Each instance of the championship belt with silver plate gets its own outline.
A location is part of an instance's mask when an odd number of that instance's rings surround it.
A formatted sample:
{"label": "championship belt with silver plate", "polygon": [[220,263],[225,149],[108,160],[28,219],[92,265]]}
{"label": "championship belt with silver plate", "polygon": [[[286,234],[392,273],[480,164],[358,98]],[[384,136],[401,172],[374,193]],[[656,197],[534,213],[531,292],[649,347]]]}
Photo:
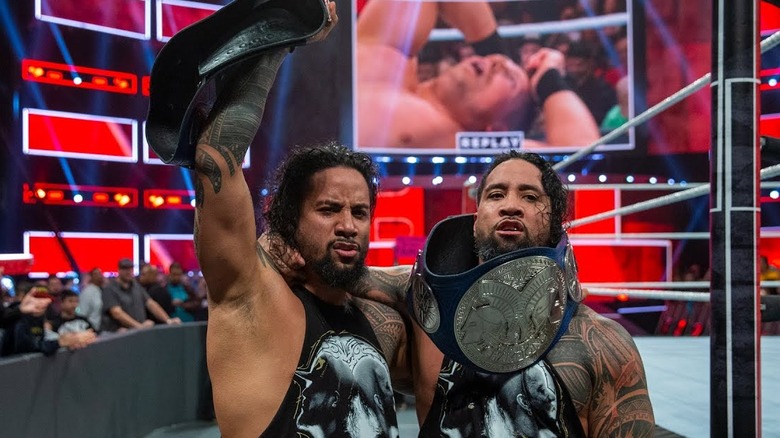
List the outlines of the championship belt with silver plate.
{"label": "championship belt with silver plate", "polygon": [[474,250],[473,228],[474,216],[470,214],[451,217],[438,223],[431,232],[423,251],[419,253],[412,274],[407,301],[412,315],[441,351],[452,360],[480,371],[490,373],[506,373],[518,371],[535,363],[545,355],[565,332],[578,303],[582,301],[582,292],[577,276],[576,261],[565,233],[555,248],[537,247],[518,250],[498,256],[480,265]]}

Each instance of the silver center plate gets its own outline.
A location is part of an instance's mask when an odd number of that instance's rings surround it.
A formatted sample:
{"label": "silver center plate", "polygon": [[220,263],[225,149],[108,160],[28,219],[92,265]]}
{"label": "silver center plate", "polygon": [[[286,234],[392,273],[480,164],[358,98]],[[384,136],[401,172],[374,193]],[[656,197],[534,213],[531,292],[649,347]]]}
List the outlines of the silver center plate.
{"label": "silver center plate", "polygon": [[488,371],[500,373],[516,371],[535,363],[548,348],[558,332],[566,303],[567,289],[563,272],[553,260],[542,256],[532,256],[517,259],[503,264],[486,273],[467,290],[457,307],[455,314],[454,328],[456,340],[464,355],[476,365]]}
{"label": "silver center plate", "polygon": [[423,279],[423,275],[417,268],[417,263],[415,265],[411,279],[411,285],[412,301],[416,319],[422,328],[428,333],[435,333],[439,328],[441,320],[438,303],[430,288]]}

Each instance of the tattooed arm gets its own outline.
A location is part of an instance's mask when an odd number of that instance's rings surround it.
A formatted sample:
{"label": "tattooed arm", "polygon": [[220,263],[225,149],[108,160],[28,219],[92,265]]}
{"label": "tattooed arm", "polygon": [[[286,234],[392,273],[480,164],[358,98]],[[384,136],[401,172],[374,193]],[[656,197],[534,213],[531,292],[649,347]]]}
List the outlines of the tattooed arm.
{"label": "tattooed arm", "polygon": [[611,437],[653,437],[655,421],[647,387],[647,381],[640,355],[630,335],[624,328],[614,321],[600,315],[582,304],[570,324],[569,329],[549,355],[551,361],[566,385],[584,428],[588,436]]}
{"label": "tattooed arm", "polygon": [[245,155],[259,127],[267,97],[277,71],[285,56],[287,50],[279,50],[261,56],[253,65],[243,65],[238,68],[246,70],[231,79],[225,90],[220,94],[200,136],[196,152],[196,211],[194,236],[197,255],[209,288],[209,299],[212,306],[242,298],[257,273],[272,270],[272,265],[264,252],[256,249],[255,238],[256,233],[254,212],[251,196],[241,168]]}
{"label": "tattooed arm", "polygon": [[379,302],[391,307],[405,315],[408,313],[406,309],[406,294],[409,284],[411,269],[411,265],[403,265],[392,267],[369,267],[369,273],[357,287],[353,295]]}

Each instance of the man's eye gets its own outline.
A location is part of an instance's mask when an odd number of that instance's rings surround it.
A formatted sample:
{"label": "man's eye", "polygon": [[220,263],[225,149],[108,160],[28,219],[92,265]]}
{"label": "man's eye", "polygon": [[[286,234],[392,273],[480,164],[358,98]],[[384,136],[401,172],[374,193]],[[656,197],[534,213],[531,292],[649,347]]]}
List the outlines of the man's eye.
{"label": "man's eye", "polygon": [[536,202],[539,198],[538,196],[531,194],[526,194],[528,195],[524,195],[524,199],[525,199],[530,202]]}
{"label": "man's eye", "polygon": [[488,199],[499,199],[503,198],[503,193],[499,192],[493,192],[488,194]]}

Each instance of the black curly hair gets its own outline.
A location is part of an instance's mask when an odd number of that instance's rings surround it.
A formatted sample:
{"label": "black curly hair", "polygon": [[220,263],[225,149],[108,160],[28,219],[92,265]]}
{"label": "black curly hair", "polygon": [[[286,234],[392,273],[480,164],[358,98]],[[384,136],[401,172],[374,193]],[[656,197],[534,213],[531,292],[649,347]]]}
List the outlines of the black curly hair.
{"label": "black curly hair", "polygon": [[336,167],[345,167],[352,168],[360,172],[368,185],[370,201],[370,211],[372,215],[376,204],[379,177],[377,169],[369,155],[353,151],[335,142],[330,142],[319,145],[295,148],[276,171],[270,200],[263,214],[266,231],[281,238],[286,245],[296,250],[300,249],[295,237],[299,223],[303,201],[311,189],[311,178],[317,172]]}
{"label": "black curly hair", "polygon": [[494,158],[491,165],[483,175],[477,191],[476,201],[479,206],[487,178],[494,169],[499,165],[509,160],[516,159],[520,159],[529,162],[538,168],[541,172],[541,180],[543,189],[550,199],[551,210],[550,215],[550,246],[553,247],[557,245],[564,233],[564,221],[568,216],[568,190],[550,163],[538,154],[527,152],[520,152],[515,149]]}

